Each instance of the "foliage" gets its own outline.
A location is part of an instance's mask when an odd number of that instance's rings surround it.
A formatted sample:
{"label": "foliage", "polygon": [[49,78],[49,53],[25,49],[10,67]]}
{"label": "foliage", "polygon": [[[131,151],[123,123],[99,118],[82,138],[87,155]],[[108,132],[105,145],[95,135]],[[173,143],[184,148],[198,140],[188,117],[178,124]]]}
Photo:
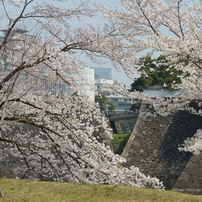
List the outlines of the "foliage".
{"label": "foliage", "polygon": [[[182,80],[178,84],[175,80],[171,81],[168,81],[170,88],[180,89],[174,97],[165,99],[164,98],[152,99],[149,96],[139,92],[131,92],[129,96],[132,98],[142,100],[153,105],[155,112],[161,115],[166,116],[176,110],[187,110],[192,113],[202,116],[202,110],[196,110],[188,105],[192,102],[197,102],[200,108],[202,104],[202,20],[202,1],[194,0],[190,1],[182,0],[177,1],[173,0],[119,0],[121,10],[105,7],[98,3],[96,4],[97,8],[114,26],[114,34],[121,36],[123,46],[127,47],[129,51],[124,52],[125,57],[125,61],[134,64],[129,67],[124,67],[125,72],[132,78],[134,79],[136,73],[142,74],[141,58],[151,57],[156,59],[160,54],[166,57],[167,62],[161,64],[167,66],[168,66],[168,71],[173,72],[173,67],[180,73],[179,78]],[[195,148],[191,148],[191,151],[202,150],[202,145],[194,144]],[[189,139],[186,143],[187,147],[193,146]],[[123,60],[124,55],[120,60]],[[148,83],[153,82],[149,80]],[[146,114],[149,116],[153,114]]]}
{"label": "foliage", "polygon": [[130,137],[131,134],[130,133],[127,133],[123,134],[113,134],[113,137],[112,144],[119,144],[119,145],[116,151],[114,152],[117,154],[121,155],[121,153],[122,153],[125,146]]}
{"label": "foliage", "polygon": [[[115,154],[99,140],[100,130],[106,139],[112,137],[110,129],[104,116],[100,111],[97,104],[91,102],[85,94],[86,87],[93,88],[83,75],[83,69],[87,67],[86,63],[77,57],[78,53],[84,54],[94,62],[100,62],[100,57],[109,59],[116,68],[121,67],[126,68],[130,63],[123,60],[125,51],[130,51],[128,47],[123,46],[118,36],[114,32],[114,27],[106,23],[99,27],[82,23],[82,27],[78,27],[76,22],[81,20],[81,16],[87,19],[94,16],[97,12],[89,7],[87,3],[79,1],[70,6],[70,1],[63,1],[61,6],[47,2],[38,3],[33,0],[27,1],[9,0],[11,1],[0,1],[3,11],[0,19],[2,24],[7,23],[6,30],[2,30],[5,36],[1,38],[0,49],[0,140],[3,146],[0,151],[4,161],[9,160],[9,154],[24,164],[14,170],[17,175],[22,178],[40,179],[44,180],[49,179],[61,181],[95,184],[119,184],[142,187],[148,184],[159,189],[163,188],[162,183],[155,178],[148,177],[141,173],[137,167],[125,168],[118,168],[117,164],[122,164],[126,160]],[[30,120],[19,118],[23,115],[27,116],[34,113],[34,118]],[[27,31],[18,28],[27,27]],[[9,9],[15,10],[15,13],[9,11]],[[95,136],[96,131],[99,135]]]}
{"label": "foliage", "polygon": [[202,130],[200,129],[198,129],[194,136],[195,137],[189,138],[186,140],[185,139],[185,144],[180,146],[183,146],[178,148],[180,149],[178,150],[183,151],[187,151],[191,152],[196,155],[199,155],[202,150],[201,148],[202,142]]}
{"label": "foliage", "polygon": [[106,113],[105,108],[106,103],[108,100],[105,95],[104,93],[97,93],[99,94],[95,96],[95,102],[98,102],[99,104],[100,110],[102,113]]}
{"label": "foliage", "polygon": [[141,105],[141,101],[137,101],[136,103],[131,105],[130,110],[134,112],[136,112],[140,110]]}
{"label": "foliage", "polygon": [[174,80],[176,84],[181,83],[181,79],[178,76],[182,73],[181,71],[177,71],[174,67],[169,67],[169,66],[165,64],[168,63],[165,56],[162,55],[155,59],[153,59],[148,56],[145,58],[141,58],[140,63],[141,68],[139,69],[143,72],[140,77],[135,80],[131,85],[131,90],[133,91],[135,90],[143,92],[143,87],[156,86],[166,86],[165,90],[172,91],[172,84]]}
{"label": "foliage", "polygon": [[110,142],[115,143],[121,143],[125,138],[130,136],[130,133],[122,133],[120,134],[113,134],[113,140]]}
{"label": "foliage", "polygon": [[112,102],[108,102],[108,100],[105,95],[104,93],[97,93],[99,94],[95,96],[95,102],[99,103],[100,110],[101,112],[106,114],[107,112],[105,111],[105,107],[107,107],[109,115],[111,113],[116,113],[116,109],[113,103]]}
{"label": "foliage", "polygon": [[187,194],[171,191],[162,191],[153,189],[137,188],[128,186],[106,185],[91,185],[83,184],[63,183],[51,182],[33,181],[19,180],[1,178],[0,183],[5,194],[5,198],[0,200],[1,202],[10,201],[27,201],[48,202],[46,201],[55,202],[72,201],[81,202],[85,201],[92,202],[96,201],[99,202],[108,201],[112,202],[123,201],[143,201],[141,202],[150,201],[156,201],[160,202],[164,201],[183,202],[187,201],[198,202],[202,201],[202,195],[197,195]]}
{"label": "foliage", "polygon": [[114,104],[112,102],[108,102],[106,103],[108,108],[108,113],[111,114],[115,114],[116,113],[116,109]]}

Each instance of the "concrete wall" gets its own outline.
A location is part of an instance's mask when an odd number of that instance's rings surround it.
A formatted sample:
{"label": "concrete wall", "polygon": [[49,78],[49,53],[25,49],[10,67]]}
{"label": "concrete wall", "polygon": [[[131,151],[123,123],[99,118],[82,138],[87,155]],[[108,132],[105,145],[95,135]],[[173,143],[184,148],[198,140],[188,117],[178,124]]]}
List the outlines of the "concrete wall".
{"label": "concrete wall", "polygon": [[[169,116],[165,117],[158,116],[154,117],[140,117],[139,115],[136,125],[126,146],[123,151],[122,156],[126,158],[127,162],[125,165],[129,167],[132,165],[139,167],[142,172],[153,177],[156,177],[162,180],[167,189],[171,189],[179,177],[192,156],[192,154],[188,152],[179,152],[178,149],[179,144],[182,144],[187,137],[192,137],[196,131],[202,124],[202,117],[191,114],[185,111],[181,111],[173,113]],[[139,113],[149,111],[149,105],[143,103]]]}

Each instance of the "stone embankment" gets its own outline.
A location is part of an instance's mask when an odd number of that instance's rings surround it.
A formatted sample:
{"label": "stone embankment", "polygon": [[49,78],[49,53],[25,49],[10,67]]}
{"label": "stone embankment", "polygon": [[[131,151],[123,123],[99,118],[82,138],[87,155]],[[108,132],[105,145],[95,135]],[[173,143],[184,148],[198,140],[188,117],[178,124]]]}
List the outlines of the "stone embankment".
{"label": "stone embankment", "polygon": [[180,176],[177,180],[172,189],[173,190],[178,190],[176,191],[195,193],[202,194],[202,153],[198,156],[192,156],[191,158],[185,167]]}
{"label": "stone embankment", "polygon": [[[127,162],[125,166],[129,167],[132,165],[139,167],[142,172],[153,177],[156,177],[163,181],[167,189],[172,189],[175,183],[175,188],[180,189],[184,187],[191,189],[198,189],[202,190],[202,180],[201,175],[202,169],[202,165],[200,161],[197,161],[197,164],[191,163],[197,159],[191,153],[187,152],[181,152],[178,150],[178,146],[183,143],[185,139],[193,136],[197,129],[202,126],[202,117],[191,114],[185,111],[180,111],[174,113],[169,116],[165,117],[158,116],[154,117],[140,117],[139,115],[136,125],[126,146],[123,151],[122,156],[126,158]],[[143,103],[141,107],[140,112],[145,112],[150,110],[149,105]],[[177,181],[180,176],[184,179],[186,175],[186,180]],[[193,170],[196,169],[192,174],[189,170]],[[186,166],[191,165],[188,167]]]}

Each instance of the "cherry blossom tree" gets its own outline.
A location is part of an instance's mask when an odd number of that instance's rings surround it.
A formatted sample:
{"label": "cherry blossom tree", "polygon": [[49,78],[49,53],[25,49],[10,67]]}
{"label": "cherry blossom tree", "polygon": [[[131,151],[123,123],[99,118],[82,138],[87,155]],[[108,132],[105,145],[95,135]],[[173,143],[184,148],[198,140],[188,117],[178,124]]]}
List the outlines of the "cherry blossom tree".
{"label": "cherry blossom tree", "polygon": [[[104,116],[100,111],[98,105],[88,99],[84,91],[85,85],[90,85],[82,75],[83,69],[88,65],[77,58],[77,52],[85,53],[92,61],[99,62],[101,57],[109,59],[115,67],[121,66],[126,69],[130,65],[130,61],[121,61],[119,57],[125,57],[124,53],[128,53],[128,46],[124,44],[112,25],[106,24],[101,27],[91,25],[84,27],[75,27],[72,20],[76,18],[80,22],[84,16],[91,17],[95,15],[95,11],[90,8],[85,2],[80,2],[71,8],[67,8],[47,3],[38,3],[33,0],[20,1],[16,0],[5,1],[1,0],[0,2],[4,12],[2,19],[8,21],[6,29],[0,28],[5,35],[1,37],[0,48],[0,97],[0,140],[2,147],[1,151],[7,160],[11,155],[22,162],[21,166],[15,170],[17,175],[26,178],[30,176],[34,179],[49,179],[72,182],[102,184],[121,184],[141,187],[147,185],[157,188],[162,189],[163,185],[158,179],[143,175],[137,167],[125,168],[118,166],[125,160],[111,151],[109,147],[104,145],[95,134],[103,129],[105,138],[111,138],[111,131]],[[7,2],[9,7],[17,11],[15,16],[9,15]],[[27,31],[21,28],[26,27]]]}
{"label": "cherry blossom tree", "polygon": [[[129,53],[134,59],[134,65],[130,68],[124,70],[132,77],[134,72],[144,73],[139,65],[139,58],[145,56],[156,58],[161,54],[165,56],[168,60],[170,65],[183,72],[183,74],[179,76],[182,82],[181,84],[178,84],[173,80],[172,87],[180,90],[174,97],[166,100],[163,98],[152,99],[148,96],[135,92],[131,94],[131,97],[142,99],[149,103],[150,102],[158,113],[162,115],[167,115],[173,111],[178,110],[187,110],[192,113],[199,115],[202,115],[201,109],[202,99],[202,17],[202,1],[198,0],[151,0],[119,0],[120,7],[116,9],[109,8],[101,5],[96,5],[98,9],[102,12],[105,18],[110,19],[110,21],[125,43],[134,51]],[[201,136],[201,130],[198,130],[194,137],[185,142],[185,150],[198,154],[202,151]],[[189,104],[195,101],[199,107],[194,108]]]}

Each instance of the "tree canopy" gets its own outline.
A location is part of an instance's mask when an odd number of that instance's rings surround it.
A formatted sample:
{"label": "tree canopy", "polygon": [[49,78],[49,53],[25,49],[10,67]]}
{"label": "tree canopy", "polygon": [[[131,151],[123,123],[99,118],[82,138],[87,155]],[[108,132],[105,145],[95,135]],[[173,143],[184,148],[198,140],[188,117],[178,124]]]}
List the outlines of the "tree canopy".
{"label": "tree canopy", "polygon": [[109,102],[104,93],[97,93],[99,94],[95,96],[95,102],[99,103],[100,110],[101,112],[106,114],[107,113],[105,108],[107,108],[108,113],[116,113],[116,109],[114,104],[111,102]]}
{"label": "tree canopy", "polygon": [[135,90],[143,92],[143,87],[156,86],[165,86],[165,90],[172,91],[173,85],[173,84],[177,84],[181,83],[181,79],[179,77],[182,72],[177,70],[173,67],[168,67],[170,66],[165,64],[169,62],[167,61],[165,56],[162,55],[155,59],[150,58],[152,57],[141,58],[140,63],[141,69],[139,69],[143,72],[140,77],[135,80],[131,85],[131,90],[133,91]]}
{"label": "tree canopy", "polygon": [[105,95],[104,93],[97,93],[99,94],[95,96],[95,102],[98,102],[99,103],[100,111],[104,113],[106,113],[105,109],[106,103],[108,100]]}
{"label": "tree canopy", "polygon": [[116,109],[115,105],[111,102],[108,102],[106,103],[108,108],[108,113],[111,114],[115,114],[116,113]]}

